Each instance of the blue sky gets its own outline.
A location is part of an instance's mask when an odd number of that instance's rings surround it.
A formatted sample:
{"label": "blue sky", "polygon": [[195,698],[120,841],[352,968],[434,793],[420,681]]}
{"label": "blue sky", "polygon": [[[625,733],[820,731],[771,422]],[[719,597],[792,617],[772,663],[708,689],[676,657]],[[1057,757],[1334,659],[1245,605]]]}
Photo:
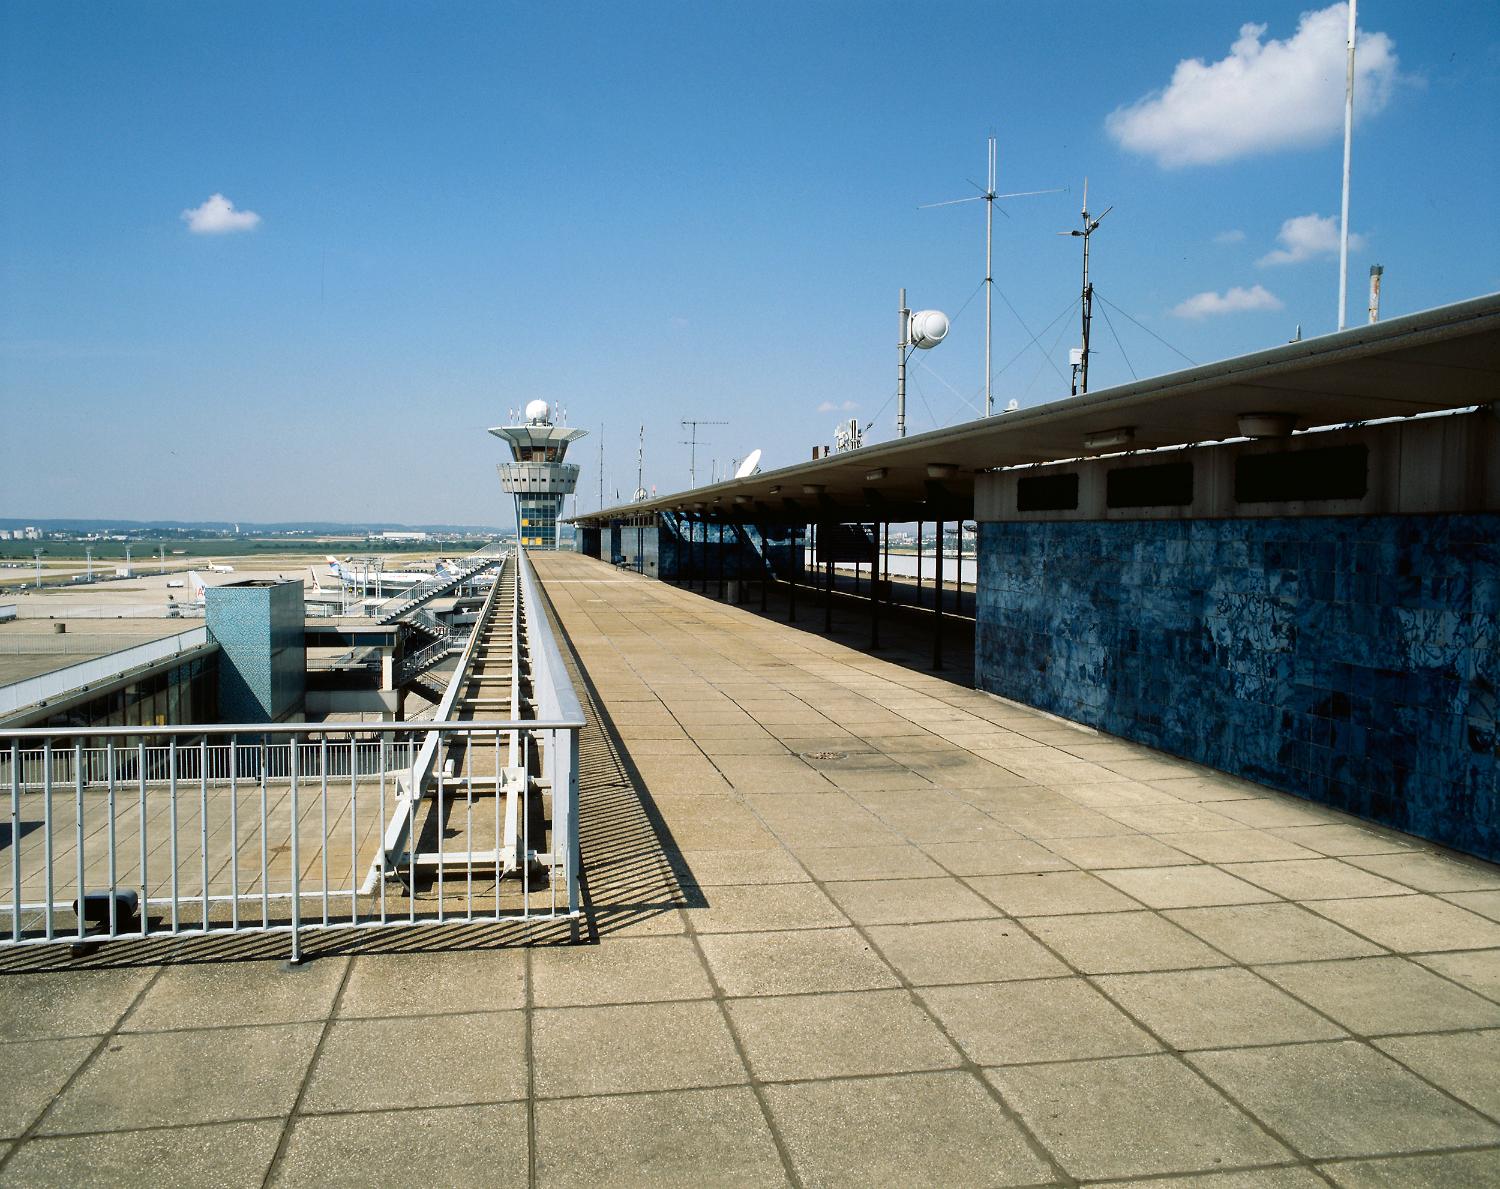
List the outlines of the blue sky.
{"label": "blue sky", "polygon": [[[1343,16],[1289,3],[861,4],[3,4],[0,12],[0,397],[6,409],[0,515],[510,522],[493,470],[502,448],[483,431],[535,396],[557,402],[594,435],[577,444],[581,509],[597,506],[600,425],[608,501],[634,487],[637,427],[646,424],[646,485],[687,486],[683,418],[722,419],[699,448],[699,471],[762,446],[767,466],[800,460],[850,415],[892,435],[897,288],[956,317],[950,339],[914,368],[908,414],[914,432],[975,417],[982,384],[982,203],[918,211],[982,182],[986,135],[999,137],[1001,191],[1071,187],[1068,193],[1013,200],[996,220],[995,396],[1030,406],[1063,396],[1078,284],[1077,241],[1055,234],[1076,225],[1084,175],[1094,208],[1115,204],[1095,238],[1094,279],[1114,327],[1095,317],[1093,389],[1185,365],[1215,359],[1334,329],[1338,266],[1328,238],[1340,204]],[[1351,222],[1350,322],[1362,320],[1369,264],[1384,264],[1386,317],[1500,290],[1500,241],[1490,209],[1500,181],[1500,11],[1492,2],[1423,6],[1364,0]]]}

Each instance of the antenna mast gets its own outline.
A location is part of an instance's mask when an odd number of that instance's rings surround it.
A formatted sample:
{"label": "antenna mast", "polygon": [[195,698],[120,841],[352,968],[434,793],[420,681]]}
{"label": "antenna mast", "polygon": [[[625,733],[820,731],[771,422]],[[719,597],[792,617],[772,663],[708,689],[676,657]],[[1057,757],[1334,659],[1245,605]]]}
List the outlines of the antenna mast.
{"label": "antenna mast", "polygon": [[1349,234],[1348,230],[1349,218],[1351,150],[1355,69],[1356,15],[1356,0],[1348,0],[1348,14],[1345,125],[1344,134],[1340,255],[1339,301],[1337,327],[1341,332],[1346,326],[1347,274]]}
{"label": "antenna mast", "polygon": [[599,507],[601,511],[604,507],[605,489],[604,462],[604,424],[600,423],[599,432]]}
{"label": "antenna mast", "polygon": [[1055,189],[997,194],[997,142],[995,136],[989,136],[987,147],[987,184],[980,194],[970,197],[923,205],[919,210],[980,200],[986,203],[986,258],[984,283],[986,298],[986,318],[984,379],[985,417],[992,415],[992,304],[993,287],[992,256],[994,202],[998,199],[1058,193],[1061,189]]}
{"label": "antenna mast", "polygon": [[723,420],[683,419],[681,423],[683,427],[690,430],[690,439],[679,443],[690,445],[690,486],[696,487],[696,439],[697,427],[701,425],[725,425],[729,423]]}
{"label": "antenna mast", "polygon": [[1089,362],[1093,287],[1090,280],[1090,238],[1104,217],[1113,209],[1112,205],[1091,220],[1087,207],[1087,195],[1088,181],[1085,177],[1083,192],[1082,219],[1083,229],[1060,233],[1083,239],[1081,314],[1082,345],[1071,362],[1072,378],[1072,396],[1088,392],[1088,370]]}
{"label": "antenna mast", "polygon": [[640,493],[644,490],[643,485],[643,463],[644,441],[644,425],[641,425],[639,430],[638,453],[638,470],[637,479],[636,498],[640,499]]}

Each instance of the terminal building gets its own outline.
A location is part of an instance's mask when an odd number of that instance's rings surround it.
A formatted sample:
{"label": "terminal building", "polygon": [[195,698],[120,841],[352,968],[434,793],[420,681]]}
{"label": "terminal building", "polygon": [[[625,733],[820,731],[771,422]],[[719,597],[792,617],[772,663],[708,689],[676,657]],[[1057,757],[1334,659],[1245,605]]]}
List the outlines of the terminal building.
{"label": "terminal building", "polygon": [[564,499],[575,491],[579,473],[578,465],[563,461],[569,444],[586,435],[587,431],[555,425],[547,401],[533,400],[526,406],[524,424],[490,428],[490,433],[505,440],[511,447],[512,461],[500,463],[497,467],[503,490],[514,495],[518,543],[528,548],[554,551],[557,547],[557,526]]}
{"label": "terminal building", "polygon": [[[975,687],[1124,738],[1494,860],[1500,857],[1500,753],[1497,749],[1500,589],[1500,297],[1492,295],[1245,356],[578,517],[577,549],[660,578],[741,593],[747,577],[794,590],[854,593],[842,606],[875,622],[892,599],[890,527],[913,524],[973,538],[978,567],[969,591],[955,591],[951,549],[944,567],[927,554],[928,579],[938,578],[935,667],[942,663],[941,624],[952,613],[971,622]],[[779,556],[762,543],[799,539],[806,531],[816,547]],[[916,598],[932,608],[933,594],[919,583]]]}

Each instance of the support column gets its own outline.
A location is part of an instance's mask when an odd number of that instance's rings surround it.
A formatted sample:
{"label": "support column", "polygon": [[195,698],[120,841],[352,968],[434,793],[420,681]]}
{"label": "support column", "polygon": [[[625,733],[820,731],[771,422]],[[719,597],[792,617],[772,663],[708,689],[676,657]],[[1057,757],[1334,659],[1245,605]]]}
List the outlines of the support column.
{"label": "support column", "polygon": [[760,576],[760,610],[762,614],[767,613],[768,603],[768,589],[771,578],[771,570],[769,554],[769,545],[765,526],[761,525],[757,528],[761,538],[761,566],[762,572]]}
{"label": "support column", "polygon": [[823,562],[823,636],[832,636],[834,632],[834,563],[831,558],[826,558]]}
{"label": "support column", "polygon": [[[876,558],[872,559],[869,589],[870,623],[870,650],[875,650],[880,647],[879,636],[880,582],[877,576],[880,569],[880,561],[878,551]],[[877,533],[881,527],[877,525]]]}
{"label": "support column", "polygon": [[724,533],[725,525],[724,520],[719,520],[715,526],[716,541],[718,592],[717,596],[719,601],[724,602],[727,596],[726,582]]}
{"label": "support column", "polygon": [[942,605],[943,587],[942,550],[943,522],[939,521],[935,523],[937,545],[935,567],[934,632],[933,659],[932,668],[935,671],[943,669],[942,650],[943,613]]}
{"label": "support column", "polygon": [[788,599],[789,597],[787,623],[796,623],[796,594],[798,586],[798,578],[801,568],[803,544],[805,539],[797,535],[797,529],[802,526],[793,526],[792,548],[791,552],[793,563],[788,576],[789,584]]}
{"label": "support column", "polygon": [[923,523],[919,520],[916,525],[916,541],[917,545],[916,564],[916,604],[919,608],[923,605],[922,582],[922,531]]}

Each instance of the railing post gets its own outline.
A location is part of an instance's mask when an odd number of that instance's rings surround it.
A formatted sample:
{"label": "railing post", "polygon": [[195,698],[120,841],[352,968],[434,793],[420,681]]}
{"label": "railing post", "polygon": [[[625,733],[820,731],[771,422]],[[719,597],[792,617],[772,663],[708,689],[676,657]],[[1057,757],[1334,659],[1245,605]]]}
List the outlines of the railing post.
{"label": "railing post", "polygon": [[299,788],[299,761],[297,735],[289,735],[290,759],[290,779],[289,802],[291,821],[290,849],[291,855],[291,951],[290,964],[295,966],[301,963],[300,851],[299,847],[300,819],[298,806]]}

